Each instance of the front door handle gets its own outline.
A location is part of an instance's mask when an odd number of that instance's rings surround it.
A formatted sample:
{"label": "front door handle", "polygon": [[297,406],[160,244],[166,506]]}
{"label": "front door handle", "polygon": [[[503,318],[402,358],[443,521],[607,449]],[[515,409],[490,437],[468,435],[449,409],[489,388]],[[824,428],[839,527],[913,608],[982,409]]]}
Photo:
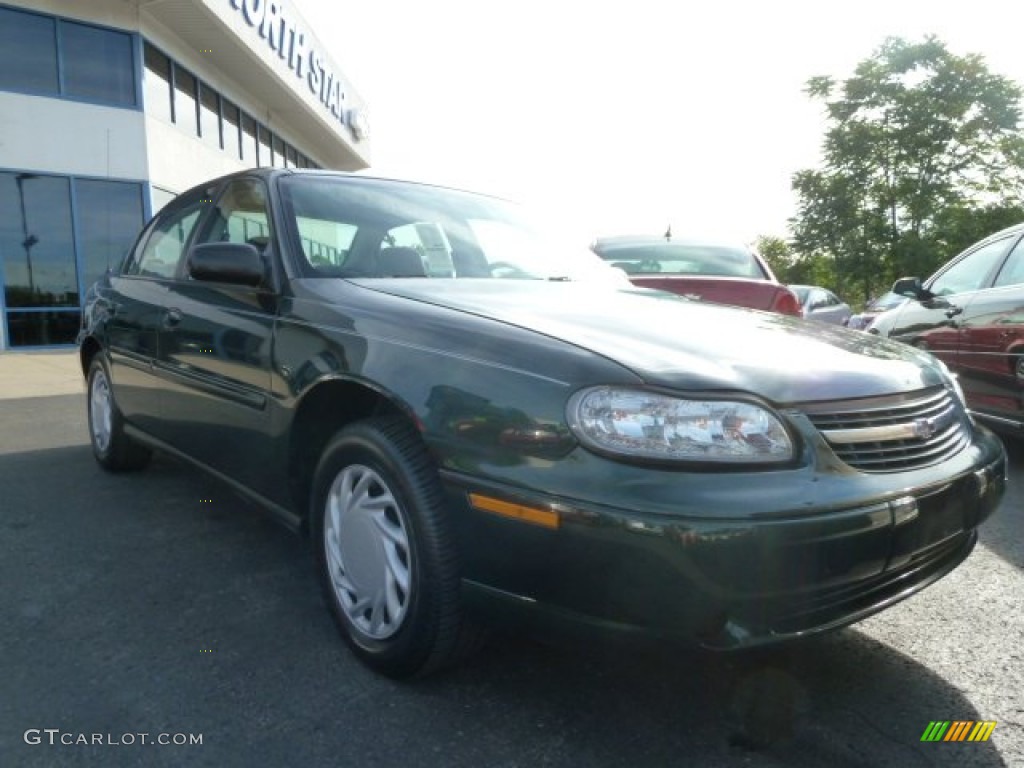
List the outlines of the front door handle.
{"label": "front door handle", "polygon": [[951,305],[949,309],[945,312],[946,317],[951,319],[956,316],[963,312],[963,308],[953,305]]}
{"label": "front door handle", "polygon": [[167,309],[164,315],[164,319],[163,323],[166,328],[172,328],[177,326],[181,321],[183,317],[182,313],[178,308]]}

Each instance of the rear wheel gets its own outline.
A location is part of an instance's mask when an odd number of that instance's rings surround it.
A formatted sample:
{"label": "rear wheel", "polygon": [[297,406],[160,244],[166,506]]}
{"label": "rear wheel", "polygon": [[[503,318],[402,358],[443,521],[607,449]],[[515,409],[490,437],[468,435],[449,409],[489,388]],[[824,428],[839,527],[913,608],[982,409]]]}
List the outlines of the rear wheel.
{"label": "rear wheel", "polygon": [[97,355],[92,361],[89,370],[87,395],[89,429],[92,448],[96,460],[104,469],[114,472],[139,470],[147,466],[153,454],[150,449],[137,443],[125,434],[123,419],[115,401],[108,369],[101,356]]}
{"label": "rear wheel", "polygon": [[459,598],[459,577],[456,547],[437,474],[418,436],[399,418],[387,418],[358,422],[340,431],[325,449],[314,477],[311,525],[315,561],[324,594],[346,641],[363,661],[380,672],[395,677],[420,676],[450,663],[461,654],[476,631],[463,618]]}

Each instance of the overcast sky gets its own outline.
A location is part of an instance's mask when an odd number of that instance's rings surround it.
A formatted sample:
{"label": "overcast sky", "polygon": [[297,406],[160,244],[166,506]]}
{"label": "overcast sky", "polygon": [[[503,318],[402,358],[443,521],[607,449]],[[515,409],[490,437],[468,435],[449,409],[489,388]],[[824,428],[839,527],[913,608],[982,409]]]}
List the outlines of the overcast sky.
{"label": "overcast sky", "polygon": [[670,221],[676,233],[715,233],[749,241],[759,234],[787,235],[787,220],[796,210],[789,179],[796,170],[816,166],[824,127],[821,108],[802,93],[807,78],[823,73],[845,78],[891,34],[915,41],[934,33],[956,54],[982,53],[992,71],[1024,84],[1024,50],[1019,23],[1024,13],[1005,0],[806,2],[791,0],[708,2],[566,0],[299,0],[299,9],[347,78],[369,102],[374,173],[430,181],[496,194],[554,210],[590,235],[662,231]]}

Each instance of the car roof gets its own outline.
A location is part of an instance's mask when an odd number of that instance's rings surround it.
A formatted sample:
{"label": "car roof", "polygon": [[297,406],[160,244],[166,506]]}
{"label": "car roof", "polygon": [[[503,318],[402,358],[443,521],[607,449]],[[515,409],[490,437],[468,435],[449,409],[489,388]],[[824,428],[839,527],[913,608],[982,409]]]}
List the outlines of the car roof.
{"label": "car roof", "polygon": [[288,177],[306,177],[341,178],[359,182],[409,185],[455,191],[500,200],[505,199],[484,193],[422,181],[342,171],[326,169],[308,169],[261,167],[237,171],[204,181],[181,193],[177,197],[214,186],[218,186],[237,178],[263,178],[269,181],[277,178]]}

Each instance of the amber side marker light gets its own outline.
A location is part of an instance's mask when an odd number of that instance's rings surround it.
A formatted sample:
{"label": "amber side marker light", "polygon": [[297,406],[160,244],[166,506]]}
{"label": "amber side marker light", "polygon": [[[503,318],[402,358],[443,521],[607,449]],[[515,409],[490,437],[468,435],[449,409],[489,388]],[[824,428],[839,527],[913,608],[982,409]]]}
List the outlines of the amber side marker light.
{"label": "amber side marker light", "polygon": [[470,492],[469,497],[471,505],[478,509],[520,521],[534,524],[551,529],[558,529],[560,522],[559,516],[555,513],[547,510],[512,503]]}

